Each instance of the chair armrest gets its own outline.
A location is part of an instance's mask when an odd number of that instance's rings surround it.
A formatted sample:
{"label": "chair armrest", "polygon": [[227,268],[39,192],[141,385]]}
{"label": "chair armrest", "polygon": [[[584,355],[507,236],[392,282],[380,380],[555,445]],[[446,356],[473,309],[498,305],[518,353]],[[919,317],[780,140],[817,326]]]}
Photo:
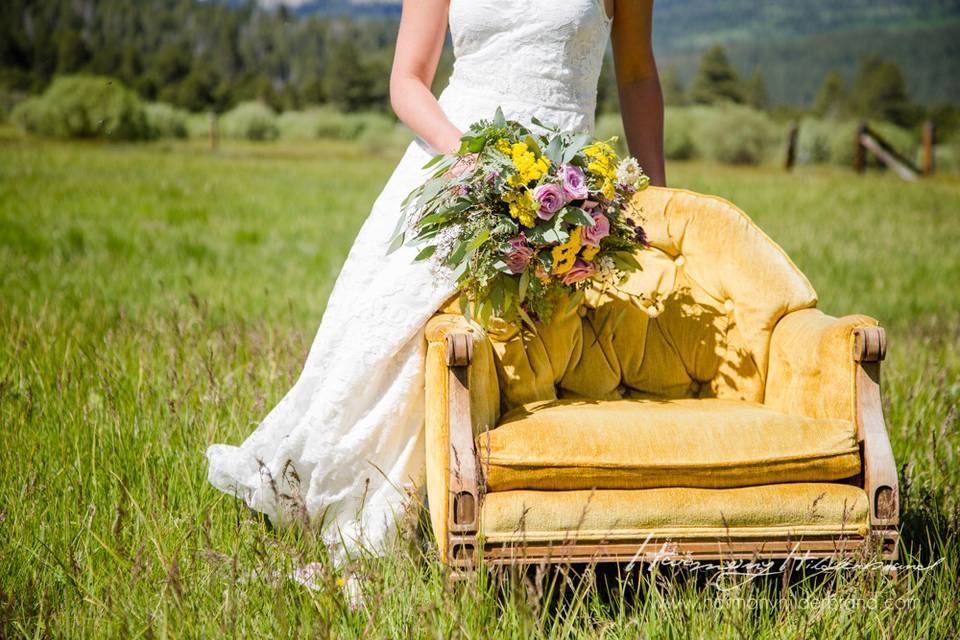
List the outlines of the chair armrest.
{"label": "chair armrest", "polygon": [[425,332],[428,344],[426,371],[426,455],[427,485],[432,524],[443,561],[454,566],[470,566],[475,550],[481,492],[484,484],[475,449],[475,434],[493,427],[499,417],[499,388],[493,361],[492,346],[483,331],[459,314],[437,314],[428,323]]}
{"label": "chair armrest", "polygon": [[778,322],[771,337],[769,364],[764,403],[770,407],[786,412],[818,418],[846,419],[855,423],[862,449],[863,469],[863,486],[870,500],[870,519],[872,528],[892,527],[897,524],[899,511],[897,470],[883,415],[880,382],[880,363],[885,356],[886,344],[885,332],[874,319],[861,315],[833,318],[816,309],[806,309],[789,313]]}

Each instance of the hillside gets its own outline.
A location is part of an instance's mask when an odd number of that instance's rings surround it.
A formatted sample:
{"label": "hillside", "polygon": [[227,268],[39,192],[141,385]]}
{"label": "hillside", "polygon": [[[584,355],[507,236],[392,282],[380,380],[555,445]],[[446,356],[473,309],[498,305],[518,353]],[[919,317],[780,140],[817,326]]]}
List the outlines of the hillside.
{"label": "hillside", "polygon": [[[809,105],[826,73],[834,68],[851,78],[861,57],[875,53],[894,58],[906,71],[910,89],[915,98],[923,103],[960,102],[960,81],[954,69],[960,60],[960,0],[845,0],[839,3],[834,0],[723,0],[662,0],[655,4],[655,46],[662,68],[675,67],[681,78],[688,80],[695,71],[699,56],[706,47],[718,42],[727,46],[733,60],[746,75],[758,66],[764,74],[770,96],[776,104]],[[397,15],[400,7],[400,0],[289,0],[283,4],[301,15],[317,13],[324,15],[348,14],[358,17]],[[261,0],[261,6],[276,7],[282,0]]]}

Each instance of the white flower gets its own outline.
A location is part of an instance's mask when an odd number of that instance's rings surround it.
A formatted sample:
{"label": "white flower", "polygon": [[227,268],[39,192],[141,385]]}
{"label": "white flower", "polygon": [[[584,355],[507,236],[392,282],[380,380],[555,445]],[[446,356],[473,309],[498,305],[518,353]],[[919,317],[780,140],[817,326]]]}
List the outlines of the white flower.
{"label": "white flower", "polygon": [[596,259],[595,263],[597,270],[595,277],[598,281],[610,284],[615,284],[620,280],[621,274],[617,268],[612,257],[604,255]]}
{"label": "white flower", "polygon": [[617,168],[616,178],[621,184],[632,185],[636,183],[642,175],[642,171],[636,159],[631,157],[627,157],[620,162]]}

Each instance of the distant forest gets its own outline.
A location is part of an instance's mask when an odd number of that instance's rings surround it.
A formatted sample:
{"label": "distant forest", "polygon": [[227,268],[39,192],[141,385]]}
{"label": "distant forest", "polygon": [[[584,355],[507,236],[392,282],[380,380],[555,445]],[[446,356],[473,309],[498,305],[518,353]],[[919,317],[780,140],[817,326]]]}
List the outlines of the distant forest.
{"label": "distant forest", "polygon": [[[280,110],[328,102],[346,111],[387,109],[387,85],[397,24],[395,10],[370,18],[368,8],[342,0],[335,6],[362,17],[330,15],[329,1],[297,10],[262,10],[255,2],[178,0],[4,0],[0,5],[0,94],[7,103],[24,94],[41,92],[54,75],[83,72],[114,76],[149,100],[168,102],[192,110],[224,110],[244,100],[259,99]],[[790,3],[747,0],[673,0],[657,4],[656,46],[662,70],[678,83],[691,84],[703,52],[716,41],[725,43],[731,61],[746,79],[761,71],[769,104],[808,108],[832,70],[850,82],[866,54],[883,54],[901,66],[912,100],[928,105],[960,102],[960,0],[909,2],[902,0],[798,0]],[[601,86],[600,104],[609,109],[616,106],[608,65]],[[445,52],[437,84],[444,82],[449,72],[451,53]]]}

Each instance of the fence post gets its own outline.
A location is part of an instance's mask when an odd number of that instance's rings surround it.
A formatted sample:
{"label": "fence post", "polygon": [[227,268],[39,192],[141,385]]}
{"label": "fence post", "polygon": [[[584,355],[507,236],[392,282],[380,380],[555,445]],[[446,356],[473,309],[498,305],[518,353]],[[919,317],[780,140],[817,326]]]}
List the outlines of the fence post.
{"label": "fence post", "polygon": [[935,157],[936,129],[934,121],[929,120],[924,123],[922,136],[923,148],[923,164],[922,171],[924,176],[930,176],[934,174],[935,168]]}
{"label": "fence post", "polygon": [[216,151],[219,143],[219,134],[218,117],[215,111],[208,112],[209,134],[209,146],[211,151]]}
{"label": "fence post", "polygon": [[863,173],[866,166],[866,150],[862,143],[862,139],[867,130],[867,126],[864,121],[860,121],[857,126],[854,143],[855,147],[853,161],[853,168],[856,173]]}
{"label": "fence post", "polygon": [[788,136],[785,164],[785,170],[790,171],[794,167],[796,159],[797,144],[799,129],[799,123],[796,121],[792,121],[790,125]]}

